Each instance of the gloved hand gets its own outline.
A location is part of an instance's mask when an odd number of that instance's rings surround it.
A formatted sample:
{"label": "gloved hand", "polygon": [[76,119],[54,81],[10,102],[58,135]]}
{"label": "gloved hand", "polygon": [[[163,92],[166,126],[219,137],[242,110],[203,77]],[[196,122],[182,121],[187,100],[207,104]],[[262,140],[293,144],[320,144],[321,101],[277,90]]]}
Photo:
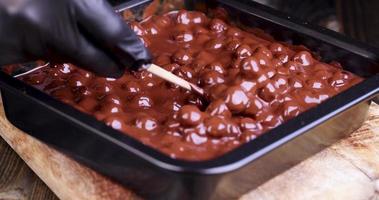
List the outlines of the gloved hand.
{"label": "gloved hand", "polygon": [[142,64],[150,63],[151,55],[140,40],[124,21],[115,13],[110,5],[104,0],[0,0],[0,65],[11,64],[32,61],[39,59],[56,62],[70,62],[102,76],[113,77],[120,77],[124,72],[125,68],[137,70]]}

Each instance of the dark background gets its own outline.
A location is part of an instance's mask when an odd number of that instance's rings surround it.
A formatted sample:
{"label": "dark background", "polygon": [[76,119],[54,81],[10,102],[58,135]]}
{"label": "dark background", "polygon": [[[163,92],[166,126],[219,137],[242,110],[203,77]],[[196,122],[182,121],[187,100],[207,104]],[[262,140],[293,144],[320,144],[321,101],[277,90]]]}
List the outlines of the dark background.
{"label": "dark background", "polygon": [[[342,33],[367,43],[373,46],[379,47],[379,0],[289,0],[255,0],[299,18],[331,29]],[[58,199],[45,185],[10,148],[0,137],[0,199],[26,199],[47,200]]]}
{"label": "dark background", "polygon": [[298,0],[254,0],[256,1],[270,6],[294,16],[308,21],[312,23],[318,24],[339,32],[341,32],[349,36],[367,43],[373,46],[379,47],[379,0]]}

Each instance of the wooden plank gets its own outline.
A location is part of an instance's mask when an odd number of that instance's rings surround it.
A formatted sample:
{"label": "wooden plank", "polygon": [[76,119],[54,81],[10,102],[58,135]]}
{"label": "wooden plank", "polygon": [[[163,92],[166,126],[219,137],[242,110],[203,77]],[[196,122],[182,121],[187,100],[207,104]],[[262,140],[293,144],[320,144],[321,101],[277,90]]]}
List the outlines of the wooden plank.
{"label": "wooden plank", "polygon": [[20,200],[35,199],[54,200],[58,199],[51,191],[33,172],[13,150],[9,146],[4,140],[0,138],[0,200]]}
{"label": "wooden plank", "polygon": [[[375,104],[371,106],[368,121],[350,137],[343,140],[262,185],[257,189],[246,194],[240,199],[355,199],[379,199],[379,106]],[[60,199],[139,199],[133,192],[113,182],[91,170],[77,163],[69,158],[27,135],[13,126],[5,119],[3,109],[0,109],[0,134],[50,188]]]}

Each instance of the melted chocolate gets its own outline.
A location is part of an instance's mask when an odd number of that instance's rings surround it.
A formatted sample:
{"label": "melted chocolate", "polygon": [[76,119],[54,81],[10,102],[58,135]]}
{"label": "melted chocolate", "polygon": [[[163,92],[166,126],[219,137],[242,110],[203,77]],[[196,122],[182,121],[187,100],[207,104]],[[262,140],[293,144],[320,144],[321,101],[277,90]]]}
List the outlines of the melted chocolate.
{"label": "melted chocolate", "polygon": [[21,79],[86,113],[93,115],[113,128],[138,139],[145,144],[153,147],[175,158],[191,160],[201,160],[213,158],[223,154],[275,127],[357,83],[363,79],[343,70],[337,63],[329,64],[320,62],[308,50],[263,38],[251,32],[247,32],[233,26],[220,18],[210,19],[201,12],[181,11],[153,17],[141,23],[134,22],[130,24],[155,57],[154,62],[181,77],[204,88],[207,95],[207,103],[201,98],[146,72],[127,72],[118,80],[101,78],[69,64],[54,65],[23,77]]}

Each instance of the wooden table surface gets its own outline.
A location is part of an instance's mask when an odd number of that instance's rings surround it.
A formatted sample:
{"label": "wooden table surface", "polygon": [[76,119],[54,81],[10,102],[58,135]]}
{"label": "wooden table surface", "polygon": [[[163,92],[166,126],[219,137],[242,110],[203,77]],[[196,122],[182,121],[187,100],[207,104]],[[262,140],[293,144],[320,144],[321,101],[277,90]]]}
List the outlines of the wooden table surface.
{"label": "wooden table surface", "polygon": [[24,200],[28,199],[33,200],[56,200],[58,199],[54,193],[50,190],[26,164],[8,144],[0,137],[0,200]]}
{"label": "wooden table surface", "polygon": [[[344,139],[269,181],[241,197],[242,200],[259,199],[344,199],[360,200],[366,199],[379,200],[379,105],[373,104],[370,109],[370,114],[365,124],[348,138]],[[66,200],[101,199],[139,199],[132,191],[111,181],[86,167],[82,166],[69,158],[26,134],[11,125],[5,118],[3,109],[0,104],[0,134],[5,140],[60,199]],[[54,195],[50,192],[8,147],[2,142],[0,148],[0,199],[57,199]]]}

